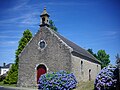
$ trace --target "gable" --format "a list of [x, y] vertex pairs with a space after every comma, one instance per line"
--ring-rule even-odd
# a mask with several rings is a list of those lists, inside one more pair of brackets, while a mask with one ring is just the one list
[[[31, 71], [35, 71], [34, 70], [35, 66], [39, 64], [43, 63], [48, 67], [50, 71], [55, 71], [55, 72], [59, 70], [63, 70], [70, 71], [71, 63], [71, 51], [69, 50], [72, 50], [69, 46], [58, 37], [50, 28], [46, 27], [41, 27], [39, 31], [37, 33], [31, 40], [24, 49], [19, 56], [19, 68], [22, 68], [23, 70], [23, 67], [28, 68], [34, 67], [34, 68], [31, 69]], [[43, 39], [46, 43], [46, 47], [43, 49], [39, 48], [39, 44], [41, 40], [42, 43]]]
[[[53, 49], [55, 48], [52, 48], [57, 46], [57, 48], [66, 47], [70, 54], [70, 51], [72, 51], [72, 48], [66, 44], [63, 40], [56, 35], [54, 31], [49, 28], [45, 26], [43, 27], [40, 28], [40, 29], [34, 36], [27, 44], [23, 50], [20, 54], [19, 57], [20, 57], [27, 53], [27, 54], [31, 55], [33, 52], [35, 56], [36, 55], [40, 52], [44, 53], [44, 52], [46, 49], [49, 51], [48, 49], [51, 47], [51, 49], [55, 50]], [[46, 45], [47, 45], [45, 49], [45, 50], [43, 49], [40, 48], [39, 46], [40, 42], [42, 42], [45, 41]], [[49, 54], [52, 52], [47, 53]], [[49, 44], [49, 48], [48, 46]], [[31, 46], [31, 50], [30, 48]], [[44, 50], [43, 52], [42, 49], [43, 50]], [[64, 53], [64, 50], [63, 51]]]
[[[77, 45], [69, 40], [62, 36], [58, 33], [45, 26], [46, 27], [41, 27], [41, 29], [40, 27], [41, 31], [40, 29], [37, 33], [28, 43], [19, 56], [21, 56], [22, 52], [24, 52], [25, 48], [30, 44], [32, 40], [36, 38], [37, 40], [38, 38], [37, 42], [38, 43], [38, 41], [40, 41], [40, 38], [37, 37], [43, 37], [45, 38], [42, 39], [44, 40], [46, 37], [45, 37], [44, 36], [42, 33], [42, 31], [41, 30], [44, 29], [45, 30], [49, 30], [50, 33], [55, 35], [58, 39], [58, 40], [62, 42], [63, 45], [64, 43], [65, 47], [66, 45], [68, 49], [69, 48], [71, 53], [75, 56], [80, 57], [81, 55], [87, 58], [91, 59], [91, 61], [101, 64], [100, 61], [99, 61], [91, 54], [86, 50]], [[37, 44], [36, 43], [36, 47], [38, 47], [38, 44]], [[41, 34], [39, 34], [40, 32], [41, 32]]]

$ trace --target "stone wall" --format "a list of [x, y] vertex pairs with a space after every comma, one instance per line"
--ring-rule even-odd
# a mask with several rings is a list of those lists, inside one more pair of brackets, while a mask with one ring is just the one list
[[[68, 46], [53, 33], [50, 29], [46, 27], [42, 27], [38, 32], [27, 45], [23, 51], [19, 56], [19, 65], [18, 82], [18, 86], [25, 87], [32, 87], [37, 85], [37, 73], [36, 75], [37, 70], [36, 69], [39, 64], [41, 64], [41, 63], [46, 65], [48, 70], [47, 72], [51, 72], [51, 71], [55, 72], [59, 70], [62, 70], [71, 71], [71, 55], [69, 46]], [[38, 44], [40, 40], [44, 40], [46, 43], [47, 44], [45, 49], [41, 50], [40, 48], [39, 50], [39, 46]]]
[[[70, 53], [74, 50], [70, 47], [64, 42], [51, 30], [47, 27], [41, 27], [39, 31], [37, 33], [26, 46], [22, 52], [19, 56], [19, 64], [18, 81], [18, 86], [23, 87], [32, 87], [37, 86], [37, 66], [41, 64], [43, 64], [46, 66], [47, 70], [47, 72], [55, 72], [61, 70], [69, 71], [74, 73], [78, 81], [82, 80], [84, 81], [88, 81], [89, 79], [89, 69], [91, 69], [91, 79], [95, 79], [95, 78], [97, 74], [100, 70], [101, 68], [100, 64], [94, 63], [96, 62], [90, 62], [94, 60], [89, 61], [88, 58], [82, 57], [84, 56], [78, 57], [73, 55]], [[44, 49], [40, 49], [39, 47], [39, 43], [42, 39], [43, 40], [46, 42], [46, 46]], [[83, 67], [81, 71], [81, 68], [81, 61], [83, 61]]]
[[[95, 79], [97, 75], [101, 69], [101, 65], [93, 62], [91, 62], [88, 60], [87, 60], [83, 57], [84, 58], [77, 57], [72, 55], [72, 71], [75, 75], [78, 81], [78, 82], [82, 80], [83, 81], [88, 81], [89, 79], [89, 71], [91, 68], [91, 80], [95, 80]], [[81, 69], [81, 60], [83, 62], [83, 66]]]

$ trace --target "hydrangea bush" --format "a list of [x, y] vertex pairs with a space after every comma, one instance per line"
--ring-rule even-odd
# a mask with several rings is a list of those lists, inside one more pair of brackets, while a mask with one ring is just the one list
[[39, 84], [38, 85], [38, 89], [41, 90], [70, 90], [76, 88], [77, 81], [76, 80], [75, 75], [74, 77], [73, 73], [69, 73], [65, 71], [62, 71], [62, 70], [58, 72], [47, 73], [40, 76], [42, 77], [40, 77], [38, 82]]
[[95, 84], [95, 90], [115, 90], [117, 81], [117, 76], [116, 71], [117, 67], [115, 66], [110, 65], [108, 66], [103, 68], [97, 76], [94, 84]]

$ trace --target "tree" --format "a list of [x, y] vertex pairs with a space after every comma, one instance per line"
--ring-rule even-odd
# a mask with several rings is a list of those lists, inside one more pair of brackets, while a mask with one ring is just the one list
[[93, 55], [93, 56], [97, 58], [97, 55], [94, 53], [93, 53], [92, 49], [88, 49], [87, 51]]
[[92, 49], [88, 49], [87, 51], [93, 55], [95, 57], [101, 62], [101, 66], [102, 68], [107, 66], [110, 62], [109, 58], [109, 54], [106, 54], [105, 50], [99, 50], [97, 53], [97, 54], [92, 51]]
[[28, 29], [24, 31], [23, 34], [23, 35], [19, 42], [18, 49], [16, 50], [15, 57], [15, 59], [16, 57], [15, 62], [12, 66], [9, 72], [8, 73], [8, 74], [4, 81], [5, 84], [16, 84], [17, 83], [18, 75], [18, 69], [19, 57], [18, 56], [22, 51], [26, 45], [30, 40], [32, 37], [32, 32], [31, 34], [30, 29], [29, 31]]
[[19, 42], [18, 49], [16, 51], [16, 56], [15, 54], [16, 57], [15, 64], [18, 65], [19, 61], [18, 55], [20, 54], [26, 45], [30, 40], [32, 37], [32, 32], [31, 34], [30, 30], [26, 29], [28, 30], [26, 30], [23, 32], [23, 36], [20, 40]]
[[120, 57], [118, 53], [116, 56], [116, 64], [120, 63]]
[[18, 72], [17, 65], [13, 64], [9, 72], [8, 73], [8, 74], [4, 80], [4, 84], [16, 84], [17, 82], [18, 76]]
[[50, 28], [55, 31], [57, 32], [57, 29], [53, 21], [51, 20], [49, 20]]
[[97, 59], [101, 61], [101, 66], [102, 68], [107, 66], [110, 62], [109, 58], [109, 54], [106, 54], [105, 50], [99, 50], [97, 53]]

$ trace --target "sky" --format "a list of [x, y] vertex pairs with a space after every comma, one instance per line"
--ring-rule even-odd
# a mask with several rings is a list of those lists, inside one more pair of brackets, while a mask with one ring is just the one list
[[75, 43], [81, 47], [87, 50], [88, 48], [92, 48], [93, 52], [97, 53], [98, 50], [102, 49], [106, 51], [106, 53], [110, 55], [110, 58], [111, 64], [115, 64], [116, 59], [115, 57], [117, 53], [120, 54], [120, 5], [120, 1], [118, 0], [0, 0], [0, 67], [4, 62], [7, 63], [14, 63], [15, 59], [15, 51], [17, 50], [18, 44], [24, 30], [29, 29], [33, 33], [33, 37], [34, 35], [39, 29], [40, 19], [40, 15], [45, 7], [47, 8], [47, 12], [50, 14], [50, 18], [54, 21], [55, 25], [58, 29], [58, 32], [63, 36]]

